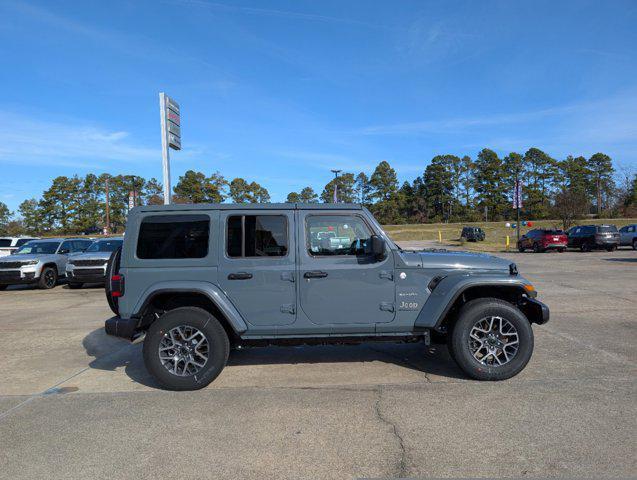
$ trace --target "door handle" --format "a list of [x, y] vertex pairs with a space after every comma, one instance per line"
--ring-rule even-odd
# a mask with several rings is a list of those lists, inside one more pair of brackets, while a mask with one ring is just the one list
[[237, 273], [232, 273], [227, 276], [228, 280], [245, 280], [250, 279], [254, 276], [250, 273], [244, 272], [239, 272]]
[[308, 279], [313, 278], [324, 278], [328, 276], [328, 273], [323, 271], [309, 271], [304, 273], [304, 278]]

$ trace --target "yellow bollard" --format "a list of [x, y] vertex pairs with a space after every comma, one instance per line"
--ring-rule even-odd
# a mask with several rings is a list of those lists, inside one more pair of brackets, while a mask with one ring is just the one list
[[440, 229], [438, 232], [439, 242], [440, 243], [442, 243], [442, 237]]
[[510, 244], [510, 237], [508, 234], [506, 237], [506, 250], [509, 250]]

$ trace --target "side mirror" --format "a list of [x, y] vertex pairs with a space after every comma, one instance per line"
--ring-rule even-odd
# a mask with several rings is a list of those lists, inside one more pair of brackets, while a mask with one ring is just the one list
[[57, 252], [60, 254], [67, 254], [71, 251], [68, 249], [61, 249]]
[[369, 240], [367, 244], [366, 253], [376, 258], [379, 258], [384, 255], [385, 251], [385, 240], [380, 236], [376, 235], [372, 235]]

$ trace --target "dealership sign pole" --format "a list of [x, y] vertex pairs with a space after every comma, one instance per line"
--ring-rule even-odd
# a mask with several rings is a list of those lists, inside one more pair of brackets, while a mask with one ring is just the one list
[[169, 148], [176, 150], [181, 150], [180, 113], [180, 109], [179, 104], [162, 92], [159, 94], [162, 136], [162, 155], [163, 177], [163, 184], [164, 204], [171, 204], [171, 189]]

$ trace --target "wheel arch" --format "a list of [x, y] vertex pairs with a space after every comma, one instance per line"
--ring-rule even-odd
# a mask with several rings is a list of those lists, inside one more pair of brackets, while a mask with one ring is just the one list
[[531, 323], [545, 323], [541, 317], [542, 311], [538, 314], [534, 308], [526, 308], [526, 303], [531, 300], [524, 285], [530, 285], [521, 278], [511, 279], [496, 278], [490, 279], [472, 279], [468, 276], [458, 281], [448, 277], [448, 285], [443, 285], [444, 280], [432, 293], [424, 305], [415, 322], [416, 328], [431, 328], [440, 333], [445, 333], [454, 321], [459, 310], [466, 302], [479, 298], [497, 298], [509, 302], [522, 310]]
[[211, 284], [201, 284], [197, 282], [179, 282], [179, 285], [156, 285], [147, 291], [136, 307], [132, 316], [139, 319], [139, 330], [146, 330], [161, 312], [181, 307], [189, 306], [201, 308], [207, 311], [217, 318], [224, 328], [230, 338], [238, 337], [247, 330], [247, 325], [241, 315], [223, 292], [217, 287]]

